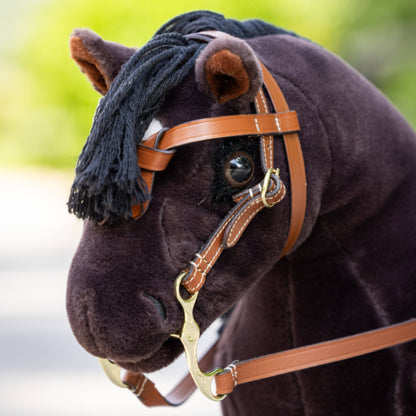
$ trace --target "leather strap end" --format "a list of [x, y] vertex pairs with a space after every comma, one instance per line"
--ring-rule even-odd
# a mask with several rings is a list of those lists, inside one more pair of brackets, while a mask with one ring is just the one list
[[216, 394], [219, 395], [227, 395], [233, 392], [234, 388], [237, 386], [238, 382], [238, 370], [236, 376], [235, 373], [234, 374], [230, 371], [222, 373], [221, 373], [215, 376]]
[[152, 171], [162, 171], [166, 169], [169, 163], [175, 152], [174, 150], [162, 150], [141, 145], [139, 145], [137, 152], [138, 163], [141, 168]]

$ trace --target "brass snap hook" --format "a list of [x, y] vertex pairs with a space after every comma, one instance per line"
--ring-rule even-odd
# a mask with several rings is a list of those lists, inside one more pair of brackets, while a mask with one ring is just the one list
[[112, 383], [122, 388], [127, 388], [127, 386], [122, 382], [120, 373], [123, 369], [109, 359], [102, 358], [98, 358], [100, 364], [105, 373]]
[[175, 282], [175, 296], [182, 307], [184, 312], [184, 321], [181, 332], [180, 334], [171, 334], [171, 336], [180, 339], [184, 347], [187, 362], [190, 373], [196, 385], [203, 394], [210, 399], [216, 401], [222, 401], [227, 395], [219, 395], [213, 394], [211, 387], [214, 376], [225, 371], [219, 368], [207, 373], [202, 371], [199, 367], [197, 356], [197, 349], [200, 336], [200, 328], [193, 316], [193, 309], [199, 292], [196, 292], [187, 299], [183, 299], [180, 293], [180, 288], [182, 280], [187, 274], [187, 272], [181, 272], [178, 276]]

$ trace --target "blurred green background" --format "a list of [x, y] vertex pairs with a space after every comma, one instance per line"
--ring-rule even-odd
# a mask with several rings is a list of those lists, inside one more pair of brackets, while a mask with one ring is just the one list
[[30, 165], [72, 169], [88, 134], [92, 118], [99, 96], [89, 85], [69, 57], [68, 38], [74, 27], [89, 27], [104, 38], [133, 46], [139, 46], [146, 42], [161, 25], [169, 19], [183, 12], [200, 9], [209, 9], [237, 19], [259, 18], [296, 32], [315, 41], [341, 56], [379, 87], [400, 110], [412, 125], [416, 128], [416, 0], [254, 0], [185, 0], [173, 2], [169, 0], [145, 1], [119, 0], [115, 1], [89, 0], [0, 0], [0, 148], [0, 164], [4, 166], [24, 166]]

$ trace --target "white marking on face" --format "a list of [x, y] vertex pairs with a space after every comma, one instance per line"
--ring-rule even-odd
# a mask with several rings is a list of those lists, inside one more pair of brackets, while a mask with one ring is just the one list
[[162, 129], [163, 127], [158, 119], [157, 120], [156, 118], [152, 120], [148, 128], [144, 134], [142, 141], [144, 141], [148, 140], [150, 136]]

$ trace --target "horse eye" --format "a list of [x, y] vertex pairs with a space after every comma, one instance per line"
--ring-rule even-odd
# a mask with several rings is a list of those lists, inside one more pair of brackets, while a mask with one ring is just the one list
[[254, 172], [254, 164], [252, 158], [246, 153], [242, 151], [238, 151], [231, 155], [226, 162], [224, 168], [224, 174], [226, 179], [231, 186], [239, 188], [244, 186], [252, 179]]

